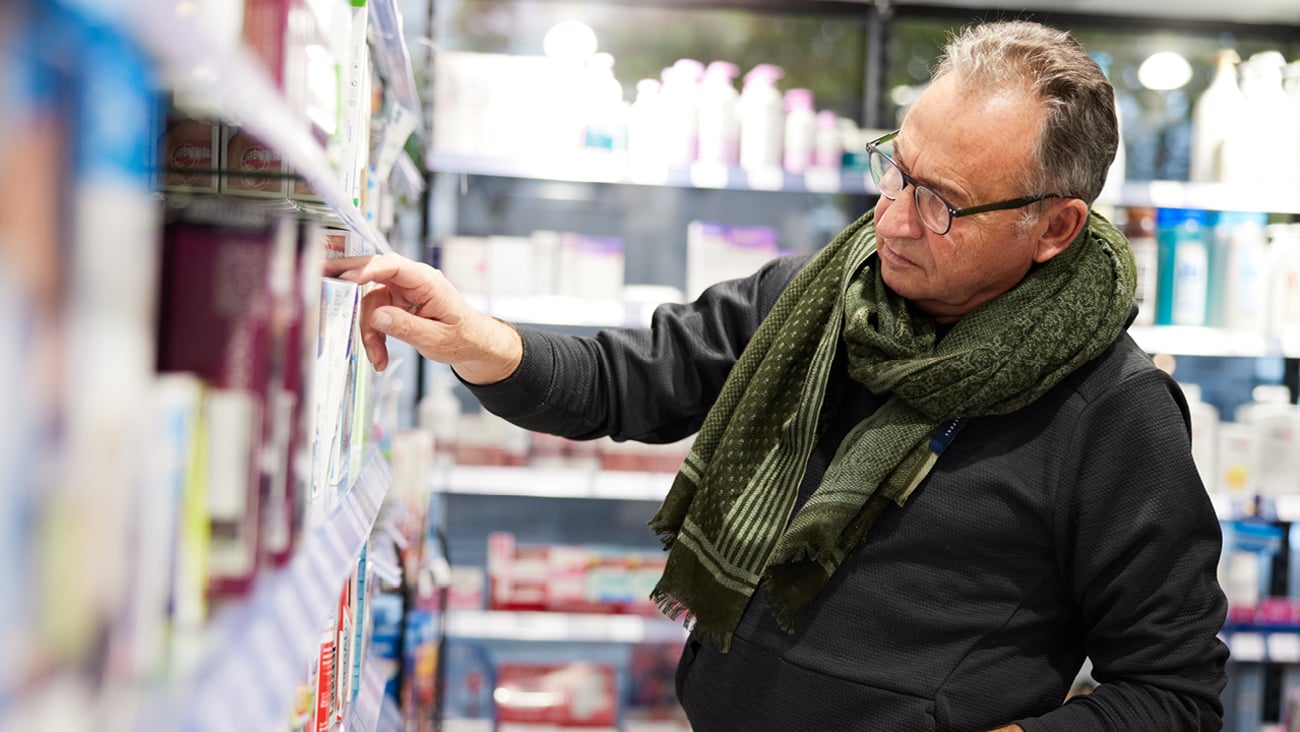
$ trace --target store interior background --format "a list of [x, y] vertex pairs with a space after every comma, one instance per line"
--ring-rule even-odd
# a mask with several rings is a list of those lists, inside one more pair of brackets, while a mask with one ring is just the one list
[[[1214, 79], [1216, 54], [1230, 48], [1243, 60], [1273, 50], [1291, 63], [1292, 136], [1300, 142], [1300, 7], [1292, 0], [1193, 1], [1121, 0], [932, 3], [762, 0], [368, 0], [398, 11], [400, 38], [370, 39], [373, 57], [398, 45], [419, 107], [419, 127], [401, 146], [407, 182], [387, 181], [395, 210], [380, 232], [388, 248], [445, 269], [483, 308], [507, 320], [578, 334], [642, 322], [655, 303], [685, 297], [722, 264], [748, 268], [766, 253], [813, 253], [876, 201], [861, 169], [861, 142], [898, 126], [951, 30], [978, 19], [1034, 18], [1072, 31], [1105, 68], [1116, 88], [1124, 157], [1098, 207], [1121, 224], [1139, 209], [1219, 209], [1265, 215], [1270, 226], [1300, 223], [1300, 158], [1268, 155], [1283, 142], [1263, 139], [1252, 179], [1230, 183], [1191, 182], [1194, 109]], [[102, 519], [137, 552], [142, 520], [98, 507], [149, 500], [130, 489], [69, 513], [40, 493], [67, 453], [57, 426], [34, 438], [16, 424], [0, 430], [0, 456], [33, 450], [14, 470], [0, 466], [0, 533], [0, 582], [35, 588], [27, 597], [0, 602], [0, 645], [18, 649], [0, 674], [0, 730], [204, 729], [493, 730], [617, 729], [626, 732], [674, 732], [688, 728], [673, 699], [673, 671], [684, 632], [644, 602], [663, 555], [647, 525], [687, 445], [644, 447], [601, 441], [579, 444], [521, 432], [483, 413], [447, 369], [394, 342], [390, 367], [356, 402], [373, 424], [356, 434], [355, 488], [332, 513], [366, 515], [365, 521], [300, 518], [302, 539], [292, 556], [262, 563], [246, 588], [212, 601], [194, 638], [184, 639], [172, 598], [161, 612], [157, 639], [118, 628], [138, 587], [126, 561], [106, 560], [119, 587], [79, 587], [96, 574], [86, 540], [69, 538]], [[477, 59], [609, 53], [624, 102], [680, 59], [734, 64], [740, 76], [762, 63], [781, 67], [778, 90], [808, 89], [816, 109], [852, 123], [831, 176], [783, 171], [762, 178], [733, 164], [705, 170], [688, 162], [652, 172], [631, 170], [618, 141], [556, 145], [554, 98], [492, 96], [491, 90], [519, 88], [472, 63]], [[1300, 554], [1300, 462], [1288, 487], [1241, 487], [1225, 478], [1226, 463], [1205, 470], [1225, 531], [1224, 577], [1234, 609], [1223, 635], [1233, 652], [1224, 699], [1229, 732], [1300, 731]], [[1278, 440], [1300, 449], [1300, 323], [1238, 331], [1208, 317], [1202, 323], [1140, 325], [1135, 335], [1182, 384], [1195, 386], [1205, 413], [1230, 423], [1261, 386], [1287, 386], [1292, 430]], [[368, 597], [354, 623], [356, 681], [323, 691], [324, 647], [294, 634], [297, 618], [337, 629], [329, 653], [345, 654], [338, 589], [347, 573], [350, 590]], [[0, 370], [18, 382], [50, 362], [27, 353], [34, 300], [0, 312], [0, 336], [15, 346]], [[763, 239], [757, 254], [736, 244], [701, 265], [702, 238], [712, 225]], [[290, 207], [297, 215], [354, 231], [366, 212], [328, 202]], [[90, 15], [137, 18], [109, 0], [59, 0]], [[0, 143], [0, 191], [23, 190], [11, 151]], [[161, 666], [135, 667], [140, 644], [173, 648]], [[521, 283], [519, 269], [553, 271], [552, 293]], [[70, 342], [60, 364], [96, 362], [94, 349]], [[19, 204], [0, 201], [0, 252]], [[1300, 295], [1300, 235], [1294, 259], [1269, 259], [1270, 273], [1292, 265]], [[184, 2], [151, 0], [143, 5], [169, 18]], [[383, 78], [387, 100], [402, 94], [391, 65]], [[176, 88], [164, 76], [152, 91], [166, 104]], [[599, 257], [542, 260], [567, 247]], [[112, 377], [86, 376], [88, 388], [112, 391]], [[39, 424], [75, 423], [57, 408]], [[81, 211], [57, 205], [59, 222], [75, 221]], [[134, 273], [123, 282], [154, 288], [153, 277]], [[210, 197], [226, 207], [249, 203], [224, 193]], [[1152, 78], [1155, 57], [1174, 80]], [[84, 325], [64, 314], [69, 340]], [[157, 53], [157, 39], [145, 33], [144, 54]], [[1293, 170], [1289, 183], [1274, 183], [1271, 174]], [[169, 208], [179, 197], [156, 183]], [[236, 123], [218, 104], [206, 113]], [[0, 114], [0, 132], [20, 123]], [[1215, 266], [1212, 238], [1203, 265]]]

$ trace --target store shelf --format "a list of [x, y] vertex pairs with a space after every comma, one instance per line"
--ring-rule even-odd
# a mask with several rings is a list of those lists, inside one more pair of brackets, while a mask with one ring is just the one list
[[1117, 201], [1107, 198], [1107, 202], [1128, 206], [1148, 206], [1160, 208], [1200, 209], [1218, 211], [1266, 212], [1284, 214], [1300, 214], [1300, 188], [1214, 183], [1193, 183], [1178, 181], [1136, 181], [1125, 183], [1120, 190]]
[[137, 0], [129, 3], [88, 1], [148, 49], [158, 61], [162, 75], [183, 89], [186, 98], [202, 99], [204, 106], [231, 123], [238, 125], [278, 152], [283, 160], [306, 181], [329, 207], [349, 227], [384, 253], [390, 249], [385, 237], [368, 221], [347, 195], [323, 148], [314, 140], [301, 116], [294, 112], [258, 60], [242, 46], [225, 48], [200, 27], [195, 3], [179, 3], [168, 0]]
[[216, 618], [204, 642], [207, 653], [195, 677], [176, 689], [143, 724], [141, 729], [183, 729], [198, 732], [238, 729], [246, 732], [283, 730], [296, 686], [301, 682], [318, 647], [320, 633], [337, 603], [338, 594], [371, 530], [391, 483], [391, 469], [376, 447], [370, 447], [356, 481], [332, 512], [305, 535], [288, 567], [260, 582], [247, 602]]
[[1129, 332], [1139, 346], [1149, 353], [1160, 353], [1178, 355], [1233, 357], [1293, 356], [1300, 354], [1295, 343], [1286, 342], [1259, 332], [1235, 331], [1221, 328], [1182, 326], [1134, 326], [1129, 328]]
[[628, 615], [574, 614], [546, 612], [519, 612], [451, 610], [447, 616], [447, 633], [452, 638], [570, 642], [650, 643], [671, 643], [684, 641], [687, 633], [681, 625], [663, 618]]
[[768, 171], [747, 171], [738, 167], [696, 165], [675, 167], [633, 168], [617, 157], [580, 157], [562, 162], [545, 159], [490, 158], [431, 151], [426, 160], [426, 167], [436, 172], [574, 182], [584, 182], [712, 189], [877, 195], [876, 189], [868, 173], [827, 169], [811, 170], [805, 173], [791, 173], [776, 169]]
[[398, 730], [400, 726], [391, 726], [391, 714], [387, 720], [384, 714], [385, 703], [389, 701], [384, 693], [384, 680], [380, 674], [378, 663], [371, 657], [364, 665], [361, 676], [361, 687], [352, 706], [344, 719], [343, 732], [386, 732]]
[[478, 495], [501, 495], [508, 496], [663, 501], [675, 476], [670, 473], [623, 471], [599, 471], [565, 468], [452, 466], [435, 477], [435, 489], [447, 493]]
[[1300, 663], [1300, 632], [1293, 628], [1281, 629], [1260, 628], [1251, 630], [1237, 630], [1225, 631], [1222, 636], [1230, 651], [1231, 659], [1235, 662], [1255, 662]]

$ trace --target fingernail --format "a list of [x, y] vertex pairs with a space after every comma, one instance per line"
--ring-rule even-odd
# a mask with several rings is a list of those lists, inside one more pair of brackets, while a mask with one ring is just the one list
[[392, 316], [383, 311], [376, 313], [372, 321], [374, 327], [381, 331], [386, 332], [392, 327]]

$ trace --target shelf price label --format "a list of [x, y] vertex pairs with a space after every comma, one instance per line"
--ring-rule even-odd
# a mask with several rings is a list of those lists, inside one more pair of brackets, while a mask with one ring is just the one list
[[1300, 634], [1279, 632], [1267, 634], [1266, 643], [1268, 660], [1283, 663], [1300, 663]]
[[762, 191], [778, 191], [784, 188], [784, 171], [778, 167], [768, 167], [764, 168], [747, 170], [746, 174], [749, 188]]
[[693, 187], [702, 188], [721, 189], [727, 187], [729, 171], [727, 165], [708, 163], [695, 163], [690, 168], [690, 182]]

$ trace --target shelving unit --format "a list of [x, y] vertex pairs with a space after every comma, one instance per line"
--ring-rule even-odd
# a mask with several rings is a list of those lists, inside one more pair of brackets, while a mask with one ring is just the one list
[[[163, 75], [184, 92], [186, 98], [202, 100], [204, 111], [213, 111], [225, 119], [238, 123], [274, 149], [319, 195], [342, 222], [381, 251], [390, 250], [387, 240], [363, 215], [345, 193], [324, 152], [270, 80], [268, 73], [243, 47], [224, 47], [196, 22], [194, 5], [163, 0], [143, 0], [124, 3], [97, 3], [108, 16], [156, 56]], [[389, 50], [379, 55], [388, 59], [394, 52]], [[413, 89], [413, 81], [404, 84]], [[382, 0], [390, 6], [393, 0]]]
[[448, 635], [453, 638], [560, 642], [631, 643], [681, 643], [688, 635], [681, 625], [662, 618], [628, 615], [567, 613], [451, 610], [448, 614]]
[[[340, 504], [305, 536], [293, 560], [283, 571], [260, 579], [261, 584], [245, 603], [214, 619], [207, 634], [206, 655], [195, 678], [179, 683], [178, 690], [155, 715], [162, 718], [143, 724], [142, 729], [241, 730], [278, 730], [284, 723], [284, 712], [291, 707], [293, 683], [312, 659], [319, 637], [319, 629], [325, 624], [336, 601], [337, 590], [347, 578], [373, 527], [392, 480], [391, 468], [376, 448], [370, 447], [359, 476]], [[369, 709], [356, 711], [368, 720]], [[374, 700], [376, 720], [379, 700]]]
[[[44, 623], [34, 622], [39, 613], [77, 615], [73, 622], [90, 626], [94, 637], [82, 647], [47, 649], [38, 645], [14, 650], [13, 664], [0, 687], [0, 728], [44, 729], [42, 720], [58, 719], [57, 729], [230, 730], [277, 732], [290, 728], [292, 712], [302, 705], [302, 691], [320, 653], [322, 631], [340, 611], [340, 594], [354, 578], [371, 539], [383, 506], [390, 498], [393, 473], [378, 444], [370, 444], [372, 423], [358, 416], [350, 445], [368, 444], [358, 466], [355, 462], [348, 480], [337, 479], [327, 488], [318, 482], [313, 486], [323, 498], [313, 503], [305, 490], [296, 503], [274, 493], [276, 489], [294, 490], [303, 487], [284, 476], [303, 473], [297, 458], [312, 451], [312, 436], [299, 434], [298, 404], [315, 406], [317, 394], [305, 380], [316, 354], [310, 347], [298, 352], [300, 329], [314, 343], [315, 329], [301, 328], [310, 298], [297, 296], [320, 286], [319, 267], [324, 241], [308, 238], [320, 230], [310, 224], [323, 223], [354, 232], [374, 252], [394, 249], [371, 207], [364, 211], [347, 193], [325, 147], [310, 133], [300, 111], [279, 91], [257, 55], [239, 41], [225, 42], [201, 19], [199, 3], [158, 0], [70, 0], [47, 4], [43, 0], [4, 9], [0, 32], [12, 18], [38, 26], [44, 34], [63, 41], [61, 21], [74, 18], [68, 38], [89, 37], [109, 48], [127, 49], [131, 54], [114, 82], [131, 88], [141, 99], [156, 103], [159, 97], [175, 95], [178, 107], [196, 119], [236, 125], [270, 148], [324, 201], [325, 206], [267, 199], [259, 200], [186, 192], [175, 197], [222, 199], [202, 225], [260, 228], [262, 209], [275, 209], [277, 228], [264, 239], [235, 241], [229, 248], [249, 251], [274, 238], [278, 254], [270, 273], [250, 266], [248, 257], [232, 268], [212, 267], [213, 279], [231, 287], [222, 316], [264, 293], [256, 289], [270, 279], [292, 293], [277, 291], [275, 334], [258, 341], [245, 330], [232, 361], [251, 372], [276, 358], [277, 381], [270, 387], [257, 380], [241, 394], [248, 411], [217, 421], [213, 395], [226, 385], [212, 384], [182, 368], [171, 370], [154, 361], [164, 330], [144, 307], [112, 310], [117, 319], [110, 324], [132, 326], [92, 342], [105, 352], [102, 361], [119, 369], [92, 368], [68, 355], [41, 360], [40, 365], [59, 374], [51, 378], [86, 384], [87, 393], [113, 393], [116, 389], [141, 402], [131, 405], [141, 419], [89, 425], [103, 433], [117, 430], [113, 438], [129, 448], [103, 468], [117, 478], [89, 488], [104, 494], [103, 505], [121, 505], [121, 514], [95, 515], [93, 506], [77, 512], [59, 504], [47, 510], [63, 523], [55, 531], [41, 527], [32, 530], [32, 536], [45, 542], [30, 547], [6, 543], [6, 549], [36, 554], [29, 576], [4, 575], [6, 579], [29, 581], [43, 586], [21, 591], [46, 589], [48, 595], [22, 603], [20, 615], [5, 615], [5, 621], [32, 621], [31, 635], [55, 636]], [[112, 219], [118, 199], [109, 197], [108, 184], [72, 201], [60, 201], [52, 213], [50, 251], [59, 248], [57, 264], [84, 277], [97, 276], [101, 295], [116, 286], [110, 294], [132, 304], [149, 301], [173, 270], [162, 264], [174, 222], [169, 215], [159, 215], [173, 197], [158, 188], [139, 196], [147, 205], [119, 212], [124, 222], [119, 229], [83, 234], [84, 216], [99, 224]], [[32, 54], [29, 73], [49, 73], [50, 92], [75, 95], [58, 84], [74, 89], [78, 106], [69, 101], [49, 107], [69, 117], [41, 121], [59, 129], [58, 142], [69, 148], [44, 174], [51, 180], [63, 176], [58, 194], [71, 196], [69, 180], [81, 183], [83, 157], [110, 168], [93, 155], [117, 154], [115, 173], [141, 174], [118, 186], [148, 188], [145, 172], [159, 167], [144, 143], [124, 153], [125, 141], [157, 143], [161, 126], [153, 127], [162, 105], [147, 107], [136, 98], [125, 112], [104, 94], [90, 99], [85, 78], [100, 79], [76, 64], [84, 59], [61, 59], [55, 73], [42, 66], [49, 58]], [[284, 525], [274, 524], [280, 544], [273, 546], [265, 536], [256, 539], [247, 575], [219, 589], [207, 584], [217, 577], [208, 541], [229, 528], [209, 516], [209, 483], [218, 483], [206, 470], [214, 464], [224, 480], [238, 475], [260, 502], [264, 490], [271, 495], [260, 506], [239, 504], [237, 517], [254, 532], [272, 531], [251, 518], [271, 514], [268, 504], [283, 510]], [[384, 78], [392, 85], [391, 98], [421, 126], [421, 110], [396, 0], [371, 0], [358, 17], [371, 17], [376, 26], [370, 47], [375, 64], [382, 65]], [[330, 728], [374, 732], [402, 729], [402, 717], [385, 694], [381, 663], [368, 659], [356, 666], [359, 678], [353, 705], [342, 682], [325, 697], [329, 713], [342, 716]], [[84, 544], [105, 555], [75, 557], [117, 583], [122, 583], [119, 595], [97, 587], [103, 607], [74, 607], [87, 593], [72, 592], [64, 602], [62, 587], [44, 588], [43, 583], [58, 585], [40, 574], [49, 571], [42, 555], [73, 554]], [[176, 426], [181, 407], [171, 402], [156, 405], [152, 389], [172, 377], [188, 380], [187, 424], [182, 439], [193, 452], [164, 450], [176, 446], [154, 444], [181, 432]], [[130, 536], [119, 544], [54, 543], [69, 540], [74, 532], [96, 535], [98, 525], [112, 523], [142, 533], [156, 527], [148, 521], [171, 512], [166, 529], [148, 537]], [[83, 311], [67, 308], [55, 316], [63, 320], [42, 324], [69, 334], [57, 336], [75, 357], [93, 350], [75, 340], [84, 337]], [[238, 460], [208, 462], [207, 450], [228, 430], [227, 442], [243, 441]], [[64, 458], [62, 436], [35, 443], [51, 453], [33, 458], [31, 464], [46, 468]], [[40, 476], [31, 476], [33, 515], [22, 519], [29, 522], [53, 521], [41, 512], [46, 497], [37, 490], [45, 485]], [[145, 563], [158, 576], [148, 575], [153, 593], [142, 601], [130, 596], [141, 589], [124, 584], [139, 580]], [[221, 217], [226, 203], [256, 209], [258, 214], [227, 222]], [[94, 139], [78, 128], [82, 117], [93, 117], [103, 127], [118, 126]], [[134, 277], [119, 284], [116, 270], [98, 271], [94, 264], [116, 259]], [[370, 571], [391, 581], [397, 572], [391, 559], [377, 558]], [[57, 425], [69, 406], [59, 403], [36, 415]], [[414, 187], [424, 183], [409, 164], [400, 166], [406, 184]], [[197, 328], [183, 337], [216, 342], [221, 338]], [[339, 631], [340, 638], [361, 638], [360, 624]], [[188, 604], [184, 613], [176, 608], [182, 583]], [[100, 463], [77, 465], [93, 479]], [[130, 352], [132, 359], [114, 358], [113, 345]], [[9, 628], [3, 641], [21, 636], [25, 628]], [[23, 426], [38, 432], [47, 429], [43, 421]], [[21, 497], [28, 485], [5, 486]], [[341, 0], [332, 9], [346, 14], [348, 3]], [[76, 233], [76, 248], [56, 237], [70, 238]], [[20, 103], [47, 111], [30, 100], [20, 97]], [[370, 98], [361, 113], [369, 124]], [[136, 608], [160, 597], [157, 607]], [[270, 423], [283, 428], [283, 432], [262, 429]], [[240, 475], [245, 462], [252, 466], [249, 475]], [[341, 677], [354, 674], [351, 668], [338, 670]], [[225, 247], [230, 241], [222, 238], [213, 249]], [[136, 370], [122, 374], [123, 362]], [[93, 433], [77, 437], [93, 443]], [[213, 156], [213, 175], [221, 173]], [[165, 427], [149, 422], [169, 420]], [[329, 708], [334, 693], [340, 701]], [[298, 380], [289, 387], [290, 373]], [[147, 628], [140, 619], [154, 621]], [[277, 421], [262, 416], [275, 413]], [[190, 496], [192, 485], [202, 485]], [[149, 517], [131, 516], [133, 510]], [[89, 453], [104, 459], [107, 453]], [[299, 282], [295, 275], [309, 273]], [[20, 665], [31, 660], [31, 669]], [[14, 92], [5, 85], [0, 92]]]

